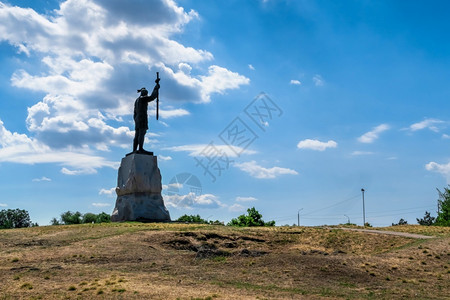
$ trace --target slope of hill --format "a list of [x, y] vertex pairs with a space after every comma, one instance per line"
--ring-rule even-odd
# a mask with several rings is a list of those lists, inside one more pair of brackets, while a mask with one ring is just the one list
[[[51, 226], [11, 230], [0, 230], [0, 299], [24, 298], [29, 299], [93, 298], [106, 299], [244, 299], [267, 298], [271, 299], [296, 298], [362, 298], [391, 299], [409, 297], [413, 298], [442, 299], [450, 296], [450, 228], [429, 227], [427, 233], [438, 237], [431, 239], [416, 239], [404, 237], [324, 228], [297, 227], [247, 228], [233, 228], [220, 226], [173, 224], [122, 223], [91, 225]], [[424, 233], [421, 226], [401, 226], [401, 232]]]

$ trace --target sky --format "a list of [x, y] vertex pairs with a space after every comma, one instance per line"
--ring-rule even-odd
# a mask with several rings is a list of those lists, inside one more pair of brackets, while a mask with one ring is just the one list
[[155, 153], [162, 174], [163, 198], [173, 220], [184, 214], [199, 214], [206, 219], [227, 222], [253, 206], [268, 220], [275, 220], [278, 225], [299, 223], [308, 226], [349, 222], [363, 225], [362, 188], [364, 192], [365, 220], [375, 226], [388, 226], [402, 218], [413, 224], [427, 211], [436, 216], [438, 192], [450, 183], [450, 130], [449, 105], [450, 53], [448, 1], [292, 1], [287, 0], [211, 1], [178, 0], [128, 1], [111, 0], [23, 1], [1, 0], [0, 7], [0, 209], [26, 209], [34, 222], [45, 225], [65, 211], [112, 212], [116, 198], [117, 170], [123, 157], [131, 151], [134, 134], [133, 105], [139, 88], [153, 89], [157, 71], [160, 75], [160, 119], [156, 120], [154, 102], [149, 105], [149, 127], [144, 148]]

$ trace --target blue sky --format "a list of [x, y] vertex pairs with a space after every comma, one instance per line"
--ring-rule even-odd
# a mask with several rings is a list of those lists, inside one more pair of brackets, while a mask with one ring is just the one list
[[[450, 22], [446, 14], [449, 4], [445, 1], [274, 1], [143, 1], [70, 0], [66, 1], [0, 1], [0, 208], [19, 208], [28, 210], [33, 221], [43, 225], [67, 210], [100, 213], [113, 211], [118, 166], [122, 157], [131, 150], [133, 133], [132, 107], [140, 87], [152, 88], [156, 70], [161, 73], [160, 120], [156, 122], [154, 105], [149, 107], [150, 125], [145, 148], [157, 154], [163, 179], [165, 201], [173, 220], [183, 214], [199, 214], [205, 218], [228, 221], [254, 205], [267, 220], [272, 219], [279, 225], [296, 223], [299, 209], [302, 225], [339, 224], [347, 221], [362, 224], [362, 187], [365, 191], [366, 221], [377, 226], [385, 226], [404, 218], [411, 224], [427, 210], [436, 213], [437, 188], [442, 188], [450, 182], [450, 121], [448, 117], [450, 89], [450, 42], [447, 38]], [[201, 193], [192, 193], [186, 182], [173, 193], [174, 178], [183, 173], [193, 174], [201, 184]], [[196, 161], [210, 162], [208, 173]], [[250, 116], [255, 107], [260, 109], [260, 115]], [[262, 104], [273, 109], [270, 116]]]

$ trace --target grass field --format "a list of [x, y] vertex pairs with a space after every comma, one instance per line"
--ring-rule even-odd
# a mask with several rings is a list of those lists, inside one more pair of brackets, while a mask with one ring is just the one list
[[406, 298], [417, 299], [450, 299], [450, 228], [413, 226], [397, 226], [382, 229], [431, 235], [437, 238], [426, 240], [325, 228], [303, 227], [238, 228], [205, 225], [122, 223], [91, 225], [49, 226], [10, 230], [0, 230], [0, 299], [146, 299], [278, 299], [291, 298], [394, 299]]

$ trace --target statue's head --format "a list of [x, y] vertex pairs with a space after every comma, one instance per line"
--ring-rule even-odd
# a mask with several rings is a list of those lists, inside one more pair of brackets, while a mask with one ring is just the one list
[[141, 95], [139, 96], [147, 96], [148, 94], [148, 92], [145, 87], [142, 88], [136, 91], [139, 93], [140, 91]]

